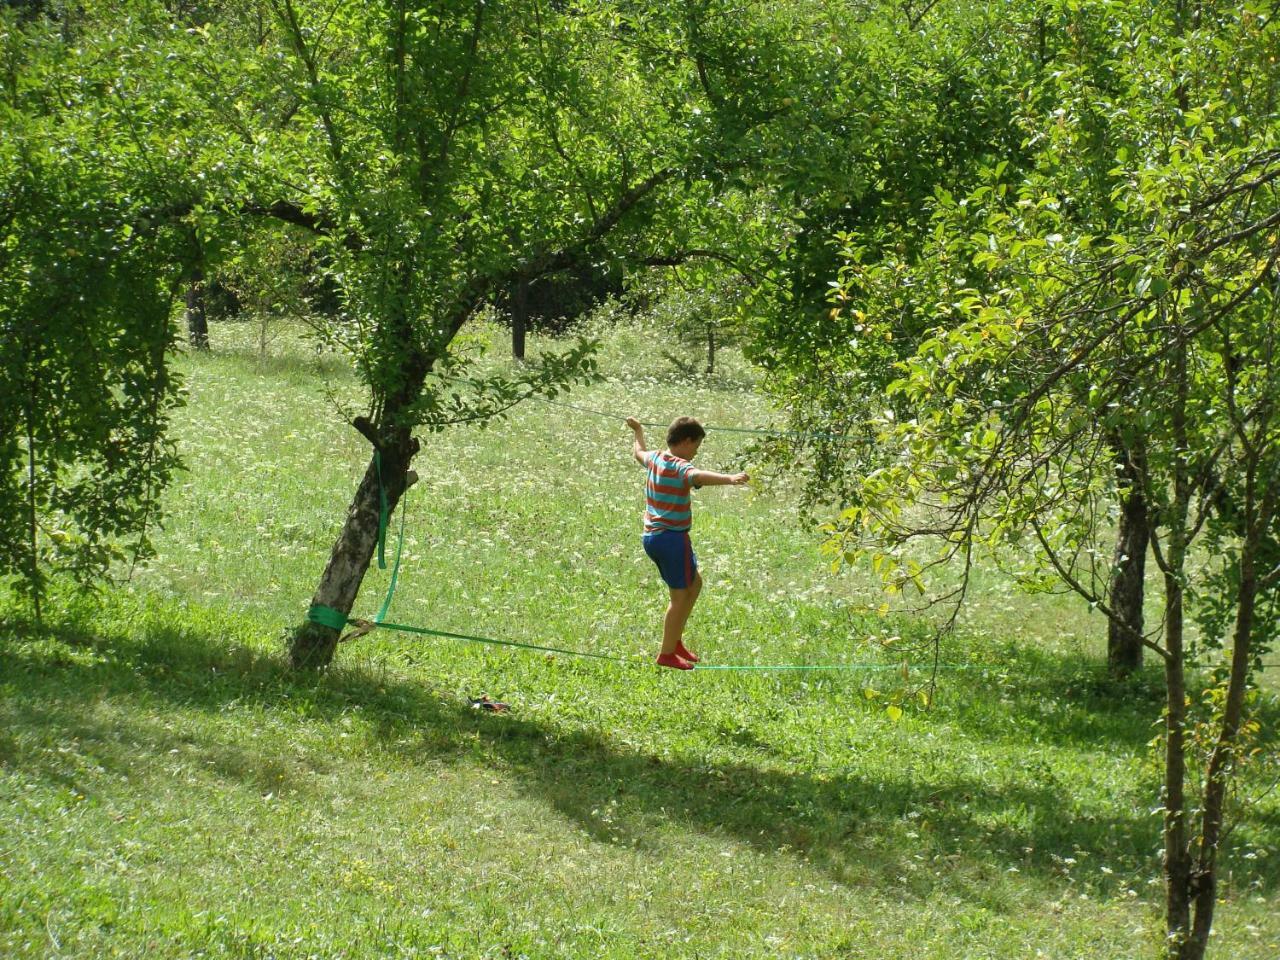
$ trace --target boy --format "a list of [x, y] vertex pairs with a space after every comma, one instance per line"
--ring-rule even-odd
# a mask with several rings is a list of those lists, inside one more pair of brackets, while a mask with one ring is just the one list
[[699, 658], [685, 647], [682, 639], [684, 627], [703, 586], [689, 538], [691, 523], [691, 489], [709, 485], [744, 485], [750, 480], [746, 472], [730, 475], [695, 469], [690, 464], [705, 436], [705, 430], [695, 418], [679, 417], [668, 427], [665, 451], [646, 451], [643, 428], [636, 418], [630, 417], [625, 421], [634, 433], [633, 456], [647, 471], [643, 545], [646, 553], [654, 561], [670, 591], [670, 602], [664, 621], [662, 646], [656, 661], [660, 666], [683, 670], [692, 669]]

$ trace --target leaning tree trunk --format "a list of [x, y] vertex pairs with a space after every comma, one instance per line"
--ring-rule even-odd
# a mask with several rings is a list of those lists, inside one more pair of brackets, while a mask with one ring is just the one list
[[[337, 610], [344, 618], [350, 614], [377, 545], [381, 504], [379, 489], [379, 467], [372, 457], [349, 507], [347, 516], [311, 601], [312, 605]], [[332, 661], [341, 630], [308, 620], [292, 633], [290, 645], [290, 661], [295, 668], [324, 668]], [[393, 512], [411, 481], [408, 465], [419, 446], [406, 430], [398, 430], [396, 442], [381, 446], [381, 482], [385, 487], [389, 510]], [[356, 421], [362, 433], [372, 430], [366, 422]]]
[[[411, 344], [415, 344], [407, 317], [394, 318], [390, 325], [405, 348], [398, 356], [397, 387], [384, 398], [378, 424], [358, 416], [352, 424], [376, 450], [350, 504], [346, 518], [312, 598], [312, 607], [328, 608], [346, 618], [352, 610], [377, 544], [381, 506], [380, 486], [384, 488], [389, 510], [393, 512], [412, 479], [408, 466], [419, 448], [407, 415], [420, 396], [427, 376], [434, 364], [436, 357]], [[290, 640], [290, 663], [296, 668], [322, 669], [332, 661], [341, 633], [340, 627], [308, 620], [295, 629]], [[461, 319], [455, 319], [454, 331], [461, 327]]]
[[1140, 451], [1120, 452], [1118, 459], [1119, 480], [1128, 490], [1122, 501], [1109, 594], [1110, 602], [1115, 618], [1108, 623], [1108, 665], [1113, 674], [1120, 677], [1128, 676], [1142, 667], [1143, 650], [1145, 566], [1150, 538], [1150, 520], [1145, 496], [1138, 479], [1145, 470]]

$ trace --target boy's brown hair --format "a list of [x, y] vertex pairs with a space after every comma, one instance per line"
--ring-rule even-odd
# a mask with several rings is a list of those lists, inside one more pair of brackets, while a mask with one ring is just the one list
[[676, 419], [668, 428], [666, 438], [668, 448], [687, 439], [702, 440], [706, 434], [705, 430], [697, 419], [685, 416]]

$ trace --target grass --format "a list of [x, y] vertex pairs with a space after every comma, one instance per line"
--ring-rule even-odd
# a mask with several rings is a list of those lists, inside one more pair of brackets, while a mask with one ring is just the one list
[[[191, 396], [176, 430], [190, 470], [171, 490], [159, 556], [129, 584], [97, 598], [65, 597], [57, 621], [38, 632], [10, 605], [0, 637], [0, 955], [18, 957], [815, 957], [1131, 957], [1156, 955], [1160, 936], [1158, 769], [1147, 743], [1161, 704], [1155, 676], [1117, 687], [1098, 678], [1102, 624], [1063, 598], [1023, 598], [990, 577], [946, 656], [971, 668], [946, 674], [932, 710], [909, 709], [898, 723], [864, 689], [894, 690], [893, 674], [666, 673], [639, 665], [653, 654], [664, 591], [638, 547], [639, 484], [622, 424], [536, 403], [488, 430], [460, 429], [426, 438], [408, 508], [405, 561], [390, 618], [407, 623], [635, 658], [634, 667], [383, 632], [353, 643], [324, 677], [295, 676], [283, 668], [279, 636], [302, 612], [363, 464], [363, 441], [336, 415], [334, 398], [359, 409], [359, 390], [338, 365], [283, 337], [272, 357], [256, 357], [243, 330], [218, 328], [213, 355], [183, 359]], [[708, 586], [690, 627], [691, 646], [718, 663], [885, 661], [878, 638], [921, 629], [911, 618], [865, 613], [872, 585], [855, 572], [833, 577], [795, 516], [789, 479], [699, 494], [695, 541]], [[629, 329], [609, 336], [601, 363], [610, 379], [569, 399], [659, 422], [689, 411], [714, 424], [766, 424], [773, 418], [739, 362], [714, 379], [679, 381], [645, 362], [645, 336]], [[1242, 960], [1280, 955], [1280, 800], [1274, 791], [1249, 809], [1230, 840], [1213, 955]], [[712, 432], [698, 459], [712, 469], [753, 468], [748, 439]], [[479, 714], [468, 702], [483, 692], [513, 704], [510, 716]], [[372, 572], [357, 609], [376, 610], [388, 571]], [[1263, 704], [1273, 730], [1280, 706]]]

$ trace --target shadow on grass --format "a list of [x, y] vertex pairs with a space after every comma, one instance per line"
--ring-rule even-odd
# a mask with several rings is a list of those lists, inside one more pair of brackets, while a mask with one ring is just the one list
[[[827, 775], [786, 767], [775, 757], [732, 764], [646, 751], [591, 730], [563, 730], [536, 719], [480, 714], [455, 698], [420, 684], [362, 669], [338, 668], [322, 676], [293, 674], [280, 659], [188, 629], [144, 628], [135, 636], [102, 637], [72, 624], [0, 648], [7, 669], [6, 726], [0, 740], [0, 763], [69, 786], [75, 777], [20, 743], [22, 737], [73, 737], [95, 746], [97, 763], [127, 769], [139, 753], [165, 752], [184, 745], [160, 720], [146, 729], [106, 730], [83, 708], [97, 700], [127, 699], [147, 705], [156, 717], [176, 708], [216, 712], [247, 704], [305, 720], [337, 721], [356, 710], [380, 747], [411, 761], [469, 760], [507, 770], [522, 791], [555, 809], [596, 841], [644, 849], [671, 822], [744, 843], [763, 853], [795, 855], [842, 883], [887, 885], [902, 895], [987, 897], [989, 882], [1009, 867], [1062, 888], [1067, 884], [1062, 858], [1071, 857], [1115, 870], [1113, 881], [1094, 873], [1086, 885], [1103, 895], [1158, 872], [1159, 823], [1145, 808], [1105, 817], [1073, 803], [1070, 785], [1030, 770], [1002, 770], [988, 779], [904, 766], [891, 778]], [[191, 745], [214, 774], [260, 787], [293, 787], [305, 797], [322, 789], [317, 774], [342, 760], [309, 754], [304, 760], [255, 753], [251, 743]], [[1246, 871], [1270, 891], [1280, 885], [1280, 857], [1251, 863]], [[1276, 842], [1280, 829], [1274, 814], [1252, 819], [1251, 830]], [[980, 726], [1018, 719], [1015, 699], [1003, 719], [980, 718]], [[1028, 756], [1037, 749], [1032, 734], [1025, 734]], [[148, 725], [136, 714], [128, 723]]]
[[1104, 665], [1083, 656], [1057, 654], [1024, 645], [1008, 650], [999, 662], [976, 667], [972, 671], [942, 677], [940, 696], [949, 718], [967, 732], [987, 740], [1003, 740], [1032, 745], [1039, 739], [1057, 744], [1097, 748], [1103, 744], [1115, 751], [1135, 755], [1144, 754], [1153, 733], [1152, 724], [1161, 718], [1164, 705], [1163, 674], [1151, 665], [1123, 680], [1108, 677]]

